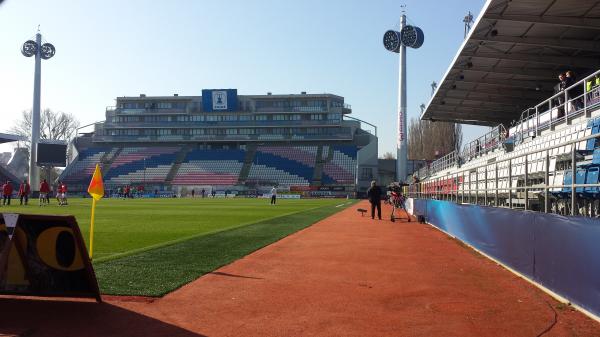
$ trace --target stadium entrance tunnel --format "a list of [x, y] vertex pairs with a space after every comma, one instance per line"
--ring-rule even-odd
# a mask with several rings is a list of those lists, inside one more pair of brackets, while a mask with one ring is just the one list
[[412, 214], [424, 216], [428, 223], [466, 243], [522, 275], [531, 281], [548, 289], [597, 318], [600, 316], [600, 266], [597, 262], [597, 258], [600, 254], [600, 224], [598, 220], [584, 217], [575, 217], [473, 205], [462, 205], [447, 201], [410, 198], [407, 203], [407, 207]]

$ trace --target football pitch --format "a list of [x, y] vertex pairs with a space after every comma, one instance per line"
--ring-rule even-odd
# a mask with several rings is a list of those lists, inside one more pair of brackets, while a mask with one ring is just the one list
[[[279, 199], [276, 206], [271, 206], [268, 199], [255, 199], [231, 198], [227, 199], [197, 198], [159, 199], [104, 199], [97, 203], [94, 240], [94, 266], [103, 294], [161, 296], [199, 277], [312, 224], [351, 205], [353, 202], [343, 199]], [[59, 207], [54, 199], [49, 206], [39, 207], [36, 200], [32, 200], [28, 206], [18, 206], [18, 200], [8, 207], [0, 207], [0, 213], [69, 214], [75, 216], [88, 247], [91, 199], [71, 198], [68, 206]]]

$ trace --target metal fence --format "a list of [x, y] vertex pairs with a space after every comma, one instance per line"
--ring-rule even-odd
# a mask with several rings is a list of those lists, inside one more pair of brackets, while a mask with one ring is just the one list
[[[577, 177], [578, 171], [595, 167], [600, 163], [593, 163], [592, 154], [584, 155], [584, 151], [577, 149], [577, 143], [586, 142], [591, 139], [600, 138], [600, 134], [594, 134], [585, 137], [548, 147], [541, 151], [537, 150], [530, 151], [514, 157], [497, 161], [491, 164], [487, 163], [478, 166], [456, 171], [441, 177], [431, 178], [426, 181], [408, 186], [406, 192], [410, 197], [453, 201], [458, 203], [462, 203], [540, 211], [547, 213], [556, 213], [568, 215], [600, 216], [600, 183], [577, 183]], [[553, 150], [565, 146], [571, 146], [570, 160], [557, 161], [556, 165], [562, 164], [562, 169], [556, 168], [552, 173], [550, 169], [551, 160], [557, 160], [551, 154]], [[543, 153], [543, 168], [542, 176], [531, 176], [529, 172], [529, 164], [533, 157]], [[571, 174], [571, 184], [553, 181], [550, 179], [565, 176], [558, 173]], [[524, 173], [515, 174], [516, 162], [524, 166]], [[506, 175], [499, 176], [499, 170], [508, 170]], [[578, 162], [590, 165], [577, 167]], [[506, 180], [509, 186], [502, 186]]]

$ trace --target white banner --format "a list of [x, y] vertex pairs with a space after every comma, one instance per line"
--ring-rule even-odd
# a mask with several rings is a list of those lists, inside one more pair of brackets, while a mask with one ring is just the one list
[[9, 237], [9, 239], [12, 239], [18, 218], [18, 214], [5, 213], [1, 214], [3, 215], [4, 220], [7, 230]]
[[409, 214], [414, 215], [413, 208], [413, 198], [407, 198], [405, 201], [405, 206], [408, 213], [409, 211]]

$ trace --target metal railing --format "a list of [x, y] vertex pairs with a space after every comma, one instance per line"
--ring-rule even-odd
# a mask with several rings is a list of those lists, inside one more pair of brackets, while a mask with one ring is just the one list
[[600, 103], [600, 82], [598, 78], [600, 75], [600, 69], [545, 100], [533, 107], [524, 110], [517, 125], [510, 128], [510, 135], [514, 136], [516, 145], [521, 142], [531, 133], [537, 135], [541, 130], [551, 128], [556, 124], [561, 123], [579, 115], [584, 114], [589, 117], [589, 109]]
[[[542, 150], [533, 150], [511, 158], [501, 159], [491, 164], [485, 164], [454, 172], [445, 176], [430, 179], [424, 182], [411, 185], [405, 191], [409, 197], [452, 201], [461, 203], [539, 211], [547, 213], [557, 213], [565, 215], [581, 215], [595, 217], [600, 217], [600, 183], [577, 183], [577, 174], [585, 169], [588, 173], [590, 167], [600, 167], [598, 163], [590, 162], [588, 157], [593, 156], [591, 150], [578, 150], [577, 145], [592, 139], [600, 138], [600, 132], [574, 140], [547, 147]], [[551, 156], [553, 150], [565, 146], [570, 147], [570, 158], [561, 161], [557, 156]], [[543, 154], [543, 171], [529, 172], [532, 163], [538, 161], [539, 153]], [[564, 179], [564, 175], [571, 175], [571, 183], [557, 182], [557, 178]], [[551, 173], [551, 164], [554, 160], [555, 169]], [[523, 170], [515, 170], [519, 165], [523, 166]], [[556, 168], [560, 164], [564, 167], [561, 169]], [[578, 167], [578, 162], [586, 164]], [[507, 173], [500, 175], [501, 170]], [[596, 139], [595, 144], [600, 143]]]
[[500, 124], [492, 129], [492, 130], [472, 141], [464, 146], [462, 151], [460, 155], [462, 160], [467, 161], [474, 157], [485, 154], [498, 148], [501, 147], [506, 138], [507, 134], [506, 130], [502, 124]]

